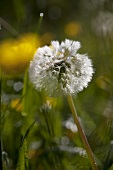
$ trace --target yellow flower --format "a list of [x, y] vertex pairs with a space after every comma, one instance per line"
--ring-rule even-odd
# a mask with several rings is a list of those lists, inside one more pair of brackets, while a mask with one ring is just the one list
[[27, 34], [22, 35], [16, 39], [11, 39], [2, 41], [0, 44], [0, 65], [3, 73], [10, 74], [15, 74], [24, 72], [27, 67], [29, 64], [30, 60], [32, 60], [34, 54], [37, 48], [38, 47], [40, 46], [40, 42], [38, 36], [35, 34], [31, 33], [27, 33]]
[[49, 107], [49, 105], [54, 108], [56, 107], [58, 103], [57, 98], [49, 97], [47, 97], [46, 99], [46, 103]]

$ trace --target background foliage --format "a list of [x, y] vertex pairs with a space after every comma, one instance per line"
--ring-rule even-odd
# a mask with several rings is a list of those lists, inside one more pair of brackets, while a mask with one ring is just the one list
[[[29, 81], [28, 72], [29, 63], [32, 58], [35, 51], [39, 46], [48, 45], [52, 39], [61, 41], [67, 38], [80, 41], [82, 45], [80, 52], [84, 53], [88, 53], [93, 62], [95, 72], [93, 79], [88, 88], [81, 92], [77, 96], [73, 96], [74, 100], [81, 122], [83, 126], [89, 142], [99, 166], [99, 170], [113, 170], [113, 46], [113, 0], [67, 0], [63, 1], [57, 0], [18, 0], [20, 1], [13, 0], [9, 1], [5, 0], [0, 0], [0, 29], [0, 48], [1, 98], [1, 150], [4, 169], [9, 170], [9, 169], [14, 170], [16, 169], [21, 170], [27, 169], [34, 170], [51, 170], [55, 169], [70, 170], [87, 170], [91, 169], [87, 156], [84, 149], [76, 127], [73, 122], [66, 98], [62, 93], [51, 97], [46, 95], [44, 91], [39, 92], [35, 90]], [[40, 17], [40, 13], [44, 13], [44, 17]]]

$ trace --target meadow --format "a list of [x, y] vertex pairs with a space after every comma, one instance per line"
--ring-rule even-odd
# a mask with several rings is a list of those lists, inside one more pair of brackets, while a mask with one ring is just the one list
[[[62, 0], [39, 0], [19, 1], [13, 0], [10, 2], [6, 0], [1, 0], [0, 3], [0, 87], [0, 146], [0, 169], [7, 170], [113, 170], [113, 1], [111, 0]], [[38, 79], [36, 74], [36, 81], [34, 86], [32, 81], [33, 77], [30, 70], [30, 64], [37, 50], [46, 46], [52, 50], [54, 45], [50, 45], [52, 41], [65, 42], [66, 39], [75, 42], [80, 42], [81, 46], [76, 53], [83, 54], [88, 57], [92, 64], [91, 66], [87, 65], [85, 67], [86, 72], [88, 67], [93, 69], [93, 73], [90, 74], [91, 79], [86, 88], [81, 89], [80, 85], [77, 84], [78, 91], [73, 93], [73, 91], [70, 99], [71, 87], [66, 92], [66, 85], [65, 78], [61, 76], [67, 73], [66, 68], [70, 71], [71, 63], [65, 65], [65, 67], [62, 59], [58, 64], [56, 59], [55, 64], [51, 66], [47, 65], [47, 70], [54, 71], [51, 75], [55, 74], [59, 71], [58, 82], [64, 85], [59, 91], [53, 90], [55, 82], [49, 76], [49, 71], [47, 75], [40, 73], [45, 79]], [[67, 52], [63, 54], [63, 50], [53, 57], [60, 56], [61, 52], [66, 58]], [[44, 88], [36, 88], [36, 86], [42, 87], [40, 83], [44, 84]], [[85, 136], [80, 137], [83, 130]], [[84, 142], [86, 138], [89, 146]], [[72, 66], [78, 69], [78, 65]], [[73, 60], [76, 64], [77, 59]], [[71, 79], [71, 74], [68, 78]], [[87, 78], [83, 81], [87, 81]]]

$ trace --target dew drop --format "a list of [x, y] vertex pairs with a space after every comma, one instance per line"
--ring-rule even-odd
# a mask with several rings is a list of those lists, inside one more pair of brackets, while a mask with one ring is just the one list
[[40, 13], [40, 17], [43, 17], [44, 15], [44, 13]]

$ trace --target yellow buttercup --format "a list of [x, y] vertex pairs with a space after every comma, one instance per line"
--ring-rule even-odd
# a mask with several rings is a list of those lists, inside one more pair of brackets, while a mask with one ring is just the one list
[[2, 72], [6, 74], [19, 74], [25, 71], [25, 70], [29, 64], [30, 60], [32, 60], [34, 54], [36, 50], [40, 45], [40, 41], [38, 36], [35, 34], [31, 33], [27, 33], [22, 35], [16, 39], [7, 39], [1, 42], [0, 45], [0, 64]]

